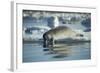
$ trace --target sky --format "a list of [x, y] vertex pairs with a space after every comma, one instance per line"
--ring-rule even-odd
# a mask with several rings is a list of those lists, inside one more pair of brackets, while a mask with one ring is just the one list
[[26, 27], [31, 27], [35, 25], [40, 26], [48, 26], [52, 28], [53, 27], [60, 26], [58, 25], [63, 25], [68, 26], [72, 28], [78, 29], [82, 30], [80, 29], [84, 30], [91, 27], [91, 14], [90, 13], [86, 13], [72, 12], [62, 12], [48, 11], [41, 11], [27, 10], [23, 10], [23, 26]]

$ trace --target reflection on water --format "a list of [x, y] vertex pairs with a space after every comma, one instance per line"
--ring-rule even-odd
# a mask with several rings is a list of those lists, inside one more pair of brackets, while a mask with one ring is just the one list
[[90, 48], [90, 43], [77, 43], [63, 44], [58, 44], [51, 48], [52, 47], [48, 48], [44, 48], [43, 49], [42, 44], [34, 43], [36, 44], [32, 43], [24, 43], [23, 46], [23, 62], [33, 62], [48, 61], [57, 61], [72, 60], [84, 60], [92, 58], [91, 57], [91, 48], [90, 50], [91, 46]]

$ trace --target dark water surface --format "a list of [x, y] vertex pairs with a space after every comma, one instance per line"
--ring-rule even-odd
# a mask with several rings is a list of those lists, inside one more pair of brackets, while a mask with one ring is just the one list
[[43, 49], [42, 44], [36, 43], [24, 43], [23, 46], [23, 61], [24, 63], [33, 62], [49, 61], [60, 61], [75, 60], [82, 60], [91, 59], [91, 49], [89, 41], [88, 43], [84, 42], [86, 43], [77, 43], [63, 44], [57, 44], [52, 48], [44, 48]]

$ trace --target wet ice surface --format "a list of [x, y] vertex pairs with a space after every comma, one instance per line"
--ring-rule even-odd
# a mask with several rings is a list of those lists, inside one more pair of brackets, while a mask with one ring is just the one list
[[23, 61], [24, 63], [33, 62], [49, 61], [60, 61], [75, 60], [86, 60], [91, 58], [91, 50], [90, 43], [77, 43], [63, 44], [56, 44], [54, 47], [50, 48], [44, 48], [43, 49], [42, 44], [36, 43], [24, 43], [23, 46]]

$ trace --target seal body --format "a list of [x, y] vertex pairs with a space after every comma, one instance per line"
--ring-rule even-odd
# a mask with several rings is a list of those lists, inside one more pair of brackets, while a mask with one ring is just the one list
[[[69, 28], [65, 26], [59, 26], [57, 27], [52, 29], [48, 31], [43, 34], [43, 45], [44, 49], [46, 47], [51, 47], [49, 46], [53, 47], [55, 43], [55, 40], [64, 39], [68, 38], [72, 38], [76, 36], [77, 34], [78, 33]], [[82, 36], [82, 35], [81, 34], [81, 36]]]

